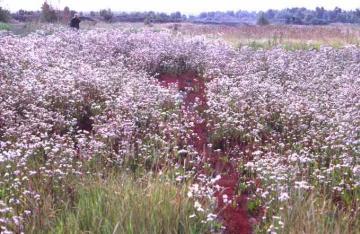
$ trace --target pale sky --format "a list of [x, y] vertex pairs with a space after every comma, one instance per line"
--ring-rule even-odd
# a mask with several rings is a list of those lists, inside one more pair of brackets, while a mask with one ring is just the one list
[[[65, 5], [77, 11], [88, 11], [93, 10], [98, 11], [99, 9], [110, 8], [114, 11], [144, 11], [169, 12], [180, 11], [187, 14], [194, 13], [198, 13], [204, 11], [209, 11], [244, 10], [255, 11], [271, 9], [280, 9], [292, 7], [305, 7], [311, 9], [313, 9], [318, 6], [322, 6], [328, 9], [332, 9], [337, 6], [343, 9], [349, 10], [353, 9], [360, 8], [360, 0], [99, 0], [50, 0], [46, 1], [58, 9], [63, 9]], [[0, 0], [0, 6], [15, 11], [20, 9], [33, 10], [39, 10], [44, 0]]]

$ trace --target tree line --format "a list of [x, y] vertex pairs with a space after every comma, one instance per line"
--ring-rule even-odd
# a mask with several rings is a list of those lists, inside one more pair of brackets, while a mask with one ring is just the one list
[[306, 8], [290, 8], [279, 10], [273, 10], [271, 9], [267, 11], [257, 12], [240, 11], [214, 12], [203, 12], [197, 16], [189, 17], [193, 21], [208, 23], [245, 23], [254, 24], [255, 22], [267, 24], [269, 23], [276, 24], [287, 24], [310, 25], [324, 25], [334, 23], [343, 23], [360, 24], [360, 9], [347, 11], [337, 7], [332, 10], [327, 10], [322, 7], [318, 7], [314, 10], [310, 10]]
[[324, 25], [332, 23], [353, 23], [360, 24], [360, 8], [355, 10], [346, 11], [336, 6], [333, 10], [327, 10], [322, 7], [318, 7], [314, 10], [310, 10], [305, 8], [293, 8], [281, 10], [269, 10], [264, 13], [264, 15], [270, 22], [277, 23], [293, 24], [316, 25]]
[[[270, 10], [262, 12], [236, 11], [229, 11], [223, 12], [219, 11], [213, 12], [203, 12], [197, 15], [192, 15], [188, 16], [178, 12], [168, 14], [150, 11], [146, 12], [114, 12], [110, 9], [103, 9], [97, 12], [93, 11], [85, 13], [79, 12], [81, 16], [91, 18], [95, 20], [110, 22], [143, 22], [146, 24], [156, 23], [179, 22], [211, 23], [214, 24], [239, 24], [243, 23], [248, 24], [289, 24], [312, 25], [324, 25], [334, 23], [353, 23], [360, 24], [360, 9], [352, 10], [347, 11], [337, 7], [332, 10], [328, 10], [318, 6], [315, 10], [311, 10], [304, 8], [290, 8], [279, 10]], [[0, 7], [0, 21], [7, 22], [13, 19], [20, 21], [31, 21], [58, 22], [68, 22], [76, 12], [67, 7], [61, 10], [54, 9], [50, 4], [44, 2], [39, 11], [31, 11], [21, 10], [12, 14], [7, 10]]]

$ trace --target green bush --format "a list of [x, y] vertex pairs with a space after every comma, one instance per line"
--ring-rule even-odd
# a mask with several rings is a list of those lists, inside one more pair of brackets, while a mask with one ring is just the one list
[[261, 14], [257, 21], [257, 25], [263, 26], [268, 25], [270, 24], [269, 20], [266, 18], [264, 14]]
[[10, 30], [10, 26], [7, 24], [5, 23], [1, 23], [0, 21], [0, 31], [6, 30], [4, 31], [6, 31]]

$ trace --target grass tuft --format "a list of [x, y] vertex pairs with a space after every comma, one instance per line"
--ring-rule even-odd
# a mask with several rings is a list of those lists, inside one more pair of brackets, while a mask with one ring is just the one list
[[9, 31], [11, 29], [9, 25], [5, 23], [0, 22], [0, 31]]
[[300, 191], [292, 191], [290, 199], [283, 203], [279, 203], [278, 210], [272, 213], [272, 221], [267, 230], [256, 230], [256, 233], [260, 233], [273, 232], [287, 234], [313, 233], [322, 234], [341, 234], [339, 233], [355, 234], [360, 233], [360, 213], [356, 208], [348, 207], [340, 208], [333, 199], [328, 198], [322, 193], [314, 191], [310, 192]]
[[[176, 185], [169, 181], [147, 176], [135, 179], [131, 176], [123, 174], [104, 180], [97, 178], [90, 178], [80, 186], [76, 195], [76, 201], [74, 205], [67, 204], [66, 208], [58, 215], [54, 225], [48, 230], [52, 233], [205, 233], [210, 231], [210, 224], [201, 221], [205, 219], [202, 214], [198, 214], [193, 205], [193, 201], [186, 195], [187, 185]], [[190, 218], [191, 214], [197, 214], [197, 216]]]

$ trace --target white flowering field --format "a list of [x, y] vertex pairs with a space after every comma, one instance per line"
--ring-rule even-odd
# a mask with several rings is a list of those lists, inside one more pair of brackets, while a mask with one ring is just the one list
[[[62, 220], [66, 209], [75, 214], [79, 213], [82, 188], [94, 186], [92, 180], [103, 184], [117, 173], [138, 177], [145, 175], [164, 181], [157, 185], [163, 188], [170, 184], [175, 192], [170, 202], [186, 201], [186, 207], [175, 226], [179, 229], [168, 231], [175, 233], [314, 233], [360, 233], [360, 48], [353, 46], [337, 49], [322, 46], [319, 50], [287, 51], [278, 47], [268, 50], [236, 49], [222, 41], [178, 35], [164, 31], [101, 29], [76, 32], [71, 30], [56, 29], [50, 32], [36, 32], [23, 37], [9, 35], [0, 37], [0, 233], [69, 233]], [[155, 233], [154, 229], [142, 230], [122, 225], [115, 215], [109, 223], [99, 221], [94, 226], [109, 228], [94, 230], [81, 223], [86, 218], [80, 218], [74, 232], [101, 233]], [[142, 198], [150, 197], [152, 189], [145, 189]], [[123, 210], [123, 217], [131, 215], [133, 211]], [[126, 197], [121, 189], [115, 193]]]

